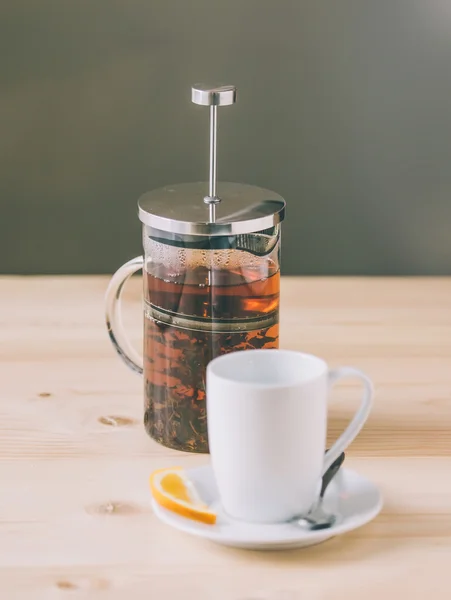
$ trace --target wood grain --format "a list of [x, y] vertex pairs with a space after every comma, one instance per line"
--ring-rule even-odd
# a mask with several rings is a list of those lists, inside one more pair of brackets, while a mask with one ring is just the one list
[[[285, 278], [282, 283], [281, 346], [321, 354], [333, 366], [350, 363], [363, 369], [376, 381], [376, 404], [367, 426], [349, 451], [347, 463], [380, 484], [386, 505], [380, 517], [366, 527], [311, 549], [281, 553], [259, 553], [226, 549], [196, 540], [165, 527], [152, 516], [146, 479], [153, 469], [179, 462], [188, 466], [205, 463], [206, 457], [176, 454], [151, 442], [142, 428], [142, 381], [118, 361], [104, 329], [103, 296], [108, 281], [105, 277], [7, 277], [0, 280], [0, 598], [7, 600], [69, 598], [174, 598], [220, 600], [374, 599], [382, 597], [451, 598], [447, 572], [451, 555], [451, 279]], [[337, 436], [351, 415], [357, 399], [358, 387], [346, 383], [335, 390], [329, 429], [330, 440]], [[126, 321], [138, 346], [141, 334], [140, 280], [135, 278], [126, 290]]]

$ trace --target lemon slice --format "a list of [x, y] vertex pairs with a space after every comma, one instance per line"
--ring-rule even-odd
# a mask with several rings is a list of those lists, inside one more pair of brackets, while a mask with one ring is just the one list
[[186, 518], [202, 522], [208, 524], [214, 524], [216, 521], [216, 514], [210, 510], [208, 506], [202, 501], [192, 481], [190, 481], [182, 467], [173, 467], [156, 471], [150, 475], [150, 486], [153, 497], [161, 506]]

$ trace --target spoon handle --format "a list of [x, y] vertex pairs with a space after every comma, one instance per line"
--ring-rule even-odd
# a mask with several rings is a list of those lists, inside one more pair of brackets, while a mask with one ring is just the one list
[[323, 497], [328, 486], [331, 481], [335, 476], [343, 463], [345, 458], [345, 454], [343, 451], [339, 456], [332, 464], [329, 468], [324, 475], [322, 479], [322, 484], [320, 494], [320, 498], [324, 498]]

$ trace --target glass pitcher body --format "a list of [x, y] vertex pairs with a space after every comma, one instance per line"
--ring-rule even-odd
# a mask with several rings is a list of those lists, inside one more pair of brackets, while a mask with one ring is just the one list
[[221, 240], [226, 247], [211, 249], [185, 248], [181, 239], [179, 246], [171, 246], [155, 240], [148, 228], [144, 227], [144, 345], [145, 427], [153, 439], [171, 448], [201, 452], [208, 452], [207, 431], [205, 373], [207, 364], [218, 355], [251, 348], [278, 348], [279, 296], [280, 280], [279, 261], [279, 233], [270, 252], [264, 256], [258, 256], [246, 250], [231, 247], [233, 239]]
[[[169, 240], [157, 229], [143, 225], [144, 256], [129, 262], [113, 278], [108, 295], [110, 300], [107, 318], [111, 338], [122, 358], [135, 370], [144, 374], [144, 422], [146, 430], [153, 439], [168, 447], [183, 451], [208, 452], [205, 373], [209, 361], [224, 353], [250, 349], [277, 348], [279, 337], [280, 247], [280, 226], [243, 236], [224, 236], [192, 240], [191, 236], [178, 235]], [[144, 325], [143, 360], [137, 361], [123, 345], [125, 337], [121, 329], [117, 303], [124, 280], [139, 268], [143, 269]]]

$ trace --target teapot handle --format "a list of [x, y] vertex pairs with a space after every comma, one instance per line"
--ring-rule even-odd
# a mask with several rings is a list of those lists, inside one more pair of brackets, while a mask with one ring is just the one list
[[115, 349], [126, 365], [139, 374], [143, 374], [143, 358], [134, 348], [131, 344], [125, 332], [122, 321], [121, 304], [121, 295], [124, 285], [130, 277], [134, 273], [143, 268], [144, 261], [142, 255], [129, 261], [120, 267], [115, 273], [111, 279], [107, 289], [105, 299], [106, 323], [110, 339]]

